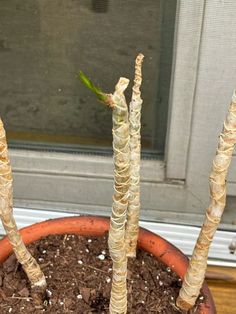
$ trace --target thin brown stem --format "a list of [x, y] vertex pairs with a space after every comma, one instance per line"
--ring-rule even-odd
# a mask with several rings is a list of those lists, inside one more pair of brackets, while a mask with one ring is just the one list
[[226, 203], [226, 178], [228, 170], [232, 157], [232, 153], [236, 143], [236, 95], [235, 92], [224, 124], [222, 132], [220, 135], [216, 155], [213, 161], [212, 170], [210, 176], [210, 193], [211, 201], [206, 213], [205, 219], [195, 246], [191, 260], [186, 274], [184, 278], [182, 287], [177, 300], [177, 304], [182, 310], [187, 310], [193, 307], [198, 296], [203, 283], [207, 265], [208, 251], [216, 230], [220, 222]]
[[15, 220], [13, 214], [13, 201], [12, 174], [8, 152], [5, 130], [2, 122], [0, 118], [0, 215], [4, 228], [15, 253], [17, 259], [22, 266], [28, 277], [31, 283], [33, 289], [45, 291], [46, 287], [46, 282], [45, 277], [38, 264], [29, 252], [23, 243], [22, 238], [17, 228]]

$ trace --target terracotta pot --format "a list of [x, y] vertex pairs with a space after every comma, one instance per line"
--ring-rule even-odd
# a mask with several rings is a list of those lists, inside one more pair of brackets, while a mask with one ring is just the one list
[[[80, 216], [78, 217], [71, 217], [55, 219], [35, 224], [20, 230], [25, 244], [29, 244], [51, 234], [77, 234], [87, 236], [99, 236], [104, 234], [109, 228], [109, 219], [95, 216]], [[139, 247], [150, 253], [169, 267], [181, 277], [182, 279], [186, 271], [188, 264], [188, 258], [178, 249], [170, 243], [161, 237], [145, 229], [140, 228], [138, 243]], [[206, 283], [203, 286], [203, 291], [206, 297], [206, 301], [201, 305], [200, 314], [212, 314], [216, 313], [214, 302], [211, 294]], [[0, 242], [0, 262], [3, 262], [12, 252], [12, 248], [7, 238], [5, 236]]]

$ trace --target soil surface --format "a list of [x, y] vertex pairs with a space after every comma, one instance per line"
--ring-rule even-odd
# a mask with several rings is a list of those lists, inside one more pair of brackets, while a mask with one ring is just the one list
[[[112, 264], [109, 256], [107, 244], [107, 235], [99, 238], [87, 237], [83, 237], [75, 235], [54, 235], [42, 239], [29, 246], [30, 251], [39, 263], [47, 279], [47, 298], [42, 305], [35, 305], [31, 295], [30, 286], [24, 272], [16, 260], [15, 256], [12, 254], [0, 268], [0, 314], [8, 313], [17, 314], [22, 313], [26, 314], [39, 313], [78, 313], [82, 314], [104, 313], [108, 313], [110, 291], [111, 287], [112, 269]], [[147, 313], [180, 314], [181, 312], [175, 308], [175, 302], [182, 281], [168, 268], [159, 262], [146, 252], [138, 250], [136, 259], [129, 261], [128, 270], [128, 313]], [[193, 309], [191, 313], [198, 313], [197, 309]]]

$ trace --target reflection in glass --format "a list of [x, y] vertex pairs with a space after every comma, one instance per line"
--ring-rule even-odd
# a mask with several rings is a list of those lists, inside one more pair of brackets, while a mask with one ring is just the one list
[[[134, 61], [138, 52], [142, 52], [145, 56], [143, 67], [143, 82], [142, 89], [144, 101], [143, 105], [142, 130], [143, 148], [156, 154], [162, 154], [164, 150], [172, 57], [176, 1], [170, 0], [148, 0], [144, 1], [134, 0], [129, 1], [123, 0], [51, 0], [25, 1], [10, 0], [0, 2], [0, 75], [1, 79], [0, 90], [0, 113], [5, 123], [11, 143], [22, 147], [28, 143], [32, 148], [47, 143], [52, 148], [60, 147], [76, 150], [86, 148], [111, 147], [111, 112], [97, 102], [96, 98], [76, 79], [76, 73], [81, 69], [106, 92], [112, 92], [119, 77], [125, 76], [133, 80], [134, 72]], [[131, 85], [127, 97], [130, 98]]]

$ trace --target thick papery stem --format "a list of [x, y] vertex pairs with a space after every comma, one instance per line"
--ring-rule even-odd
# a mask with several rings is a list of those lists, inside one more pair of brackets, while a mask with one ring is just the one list
[[132, 97], [129, 110], [130, 132], [130, 177], [129, 200], [127, 214], [126, 233], [125, 238], [127, 254], [128, 257], [136, 257], [136, 251], [138, 235], [139, 227], [140, 205], [140, 165], [141, 143], [141, 136], [140, 132], [141, 128], [141, 114], [142, 102], [140, 89], [142, 81], [142, 74], [141, 69], [144, 56], [140, 53], [137, 57], [135, 63], [135, 76]]
[[236, 143], [236, 94], [235, 91], [232, 100], [224, 125], [222, 132], [219, 137], [219, 141], [210, 176], [210, 194], [211, 200], [209, 208], [207, 209], [205, 219], [196, 244], [193, 253], [187, 272], [184, 278], [182, 287], [177, 300], [177, 306], [183, 310], [188, 310], [194, 305], [198, 296], [204, 280], [207, 262], [209, 248], [225, 207], [226, 199], [226, 177], [231, 160], [234, 147]]
[[13, 216], [13, 199], [12, 174], [8, 152], [5, 132], [3, 124], [0, 118], [0, 215], [4, 228], [15, 253], [17, 259], [22, 266], [28, 277], [31, 283], [32, 288], [36, 290], [41, 294], [46, 288], [46, 282], [45, 277], [39, 266], [36, 261], [31, 255], [25, 246], [23, 242], [20, 234], [17, 228], [15, 220]]
[[124, 94], [124, 90], [128, 87], [129, 80], [121, 77], [115, 88], [115, 91], [111, 98], [113, 110], [113, 139], [114, 161], [114, 189], [113, 202], [110, 226], [108, 242], [110, 254], [113, 262], [113, 273], [111, 294], [109, 310], [111, 314], [122, 314], [127, 312], [127, 288], [126, 284], [127, 272], [127, 262], [125, 242], [125, 229], [126, 215], [128, 203], [128, 195], [130, 179], [129, 166], [130, 162], [129, 131], [128, 110]]

